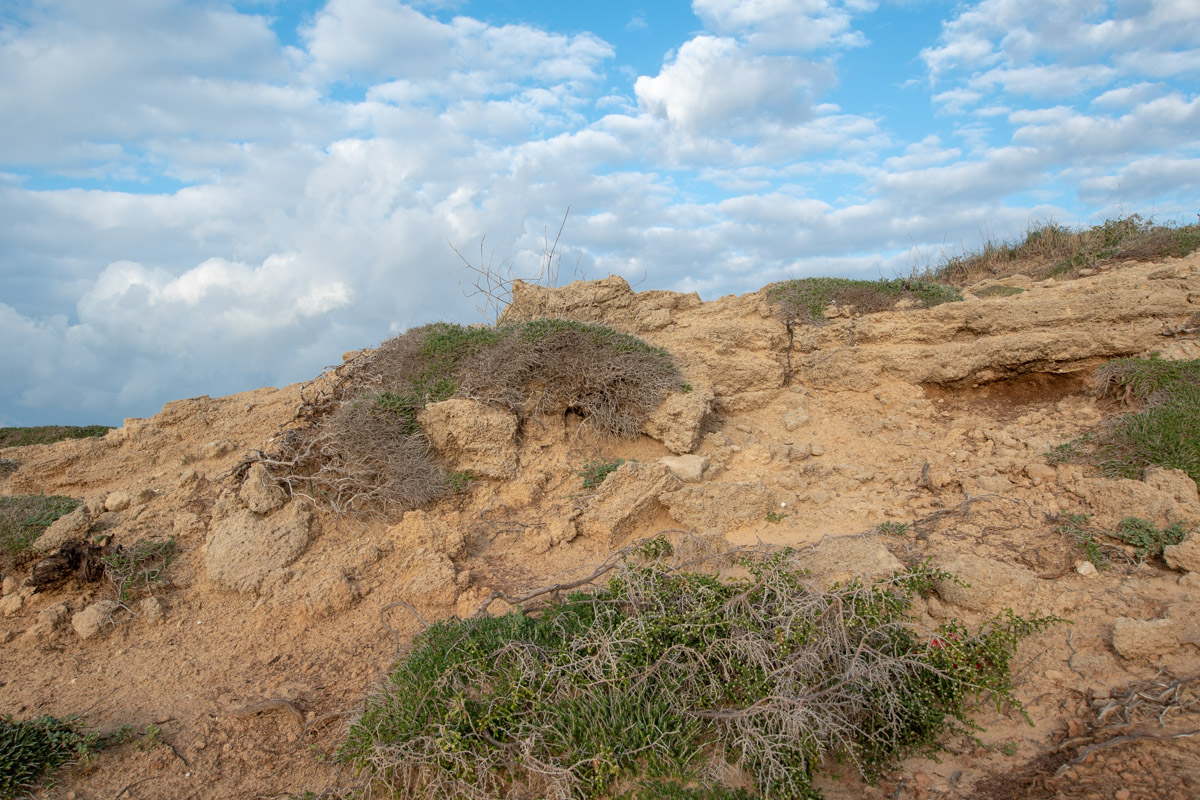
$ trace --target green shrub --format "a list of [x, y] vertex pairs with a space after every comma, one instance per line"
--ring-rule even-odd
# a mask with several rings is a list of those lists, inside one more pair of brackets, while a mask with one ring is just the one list
[[[427, 628], [354, 724], [339, 754], [395, 797], [612, 796], [615, 787], [634, 785], [630, 797], [730, 798], [745, 797], [816, 798], [812, 780], [826, 755], [846, 759], [872, 781], [908, 754], [934, 752], [945, 735], [974, 729], [966, 714], [980, 693], [990, 693], [997, 706], [1015, 703], [1009, 664], [1019, 639], [1057, 620], [998, 616], [973, 634], [954, 620], [922, 638], [903, 623], [913, 594], [948, 576], [924, 566], [868, 588], [856, 582], [825, 592], [808, 587], [792, 553], [746, 562], [751, 578], [736, 580], [670, 570], [660, 563], [629, 559], [604, 588], [575, 593], [534, 613], [451, 620]], [[710, 784], [713, 758], [744, 769], [757, 783], [752, 794]]]
[[62, 496], [28, 495], [0, 496], [0, 554], [9, 559], [22, 559], [28, 556], [33, 542], [57, 519], [75, 509], [79, 504], [77, 500]]
[[104, 436], [111, 428], [107, 426], [91, 425], [93, 426], [46, 426], [24, 427], [0, 427], [0, 448], [27, 446], [37, 444], [46, 444], [69, 439], [77, 439]]
[[99, 745], [98, 735], [83, 733], [76, 718], [57, 719], [49, 716], [27, 721], [16, 720], [8, 714], [0, 722], [0, 799], [7, 800], [28, 796], [39, 787], [52, 785], [52, 773], [56, 769], [87, 758]]

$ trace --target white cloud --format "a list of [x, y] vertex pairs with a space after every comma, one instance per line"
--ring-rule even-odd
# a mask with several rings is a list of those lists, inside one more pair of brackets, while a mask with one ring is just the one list
[[691, 133], [704, 134], [738, 133], [762, 123], [796, 124], [812, 117], [814, 98], [829, 82], [830, 76], [826, 68], [793, 56], [750, 55], [738, 41], [730, 38], [702, 35], [691, 39], [682, 46], [674, 59], [655, 77], [640, 77], [634, 85], [640, 106], [647, 112]]
[[692, 7], [708, 29], [720, 35], [742, 37], [756, 50], [785, 49], [791, 51], [811, 51], [830, 46], [851, 47], [866, 44], [865, 36], [851, 29], [851, 13], [864, 11], [873, 7], [872, 3], [842, 3], [826, 0], [693, 0]]

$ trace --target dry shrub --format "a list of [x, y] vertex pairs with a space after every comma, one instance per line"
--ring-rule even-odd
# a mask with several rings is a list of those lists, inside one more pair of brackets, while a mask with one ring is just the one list
[[337, 511], [401, 511], [420, 507], [448, 493], [446, 474], [438, 465], [416, 417], [425, 404], [462, 396], [511, 409], [523, 417], [576, 410], [599, 432], [622, 436], [636, 436], [646, 418], [679, 383], [679, 374], [667, 351], [602, 326], [559, 320], [537, 320], [503, 327], [469, 327], [440, 323], [409, 330], [338, 370], [328, 393], [308, 403], [298, 416], [300, 425], [279, 435], [272, 453], [259, 458], [272, 476], [292, 494]]
[[461, 379], [462, 395], [506, 407], [527, 417], [576, 411], [600, 432], [625, 437], [636, 437], [643, 422], [679, 383], [679, 374], [669, 355], [662, 349], [650, 347], [640, 340], [601, 326], [561, 320], [539, 320], [511, 327], [506, 336], [465, 363]]

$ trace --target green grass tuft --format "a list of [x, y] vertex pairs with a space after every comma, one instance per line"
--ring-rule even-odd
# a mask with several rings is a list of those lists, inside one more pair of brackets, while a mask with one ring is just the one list
[[1101, 467], [1106, 474], [1137, 479], [1146, 467], [1152, 465], [1185, 471], [1194, 480], [1200, 483], [1200, 360], [1174, 361], [1129, 358], [1112, 361], [1097, 370], [1097, 380], [1106, 394], [1143, 405], [1142, 411], [1123, 415], [1098, 438], [1097, 449]]
[[13, 800], [31, 795], [37, 788], [53, 786], [53, 772], [57, 769], [87, 758], [101, 745], [98, 735], [83, 733], [77, 718], [57, 719], [49, 716], [27, 721], [16, 720], [8, 714], [0, 722], [0, 800]]
[[22, 557], [28, 554], [33, 542], [57, 519], [75, 509], [80, 504], [77, 500], [62, 496], [28, 495], [0, 496], [0, 552], [9, 556]]

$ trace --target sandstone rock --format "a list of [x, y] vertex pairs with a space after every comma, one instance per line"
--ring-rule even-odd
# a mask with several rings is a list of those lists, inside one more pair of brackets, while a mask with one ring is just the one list
[[291, 504], [270, 517], [262, 517], [249, 510], [224, 506], [214, 517], [207, 537], [204, 562], [209, 579], [227, 588], [240, 592], [257, 592], [285, 576], [283, 570], [297, 559], [306, 548], [310, 539], [311, 513], [299, 502]]
[[1170, 545], [1163, 548], [1163, 557], [1169, 567], [1191, 573], [1200, 573], [1200, 535], [1193, 531], [1179, 545]]
[[152, 623], [161, 623], [165, 617], [165, 609], [160, 599], [152, 596], [143, 599], [138, 605], [138, 614], [146, 621]]
[[1107, 528], [1115, 528], [1120, 521], [1131, 514], [1148, 520], [1160, 527], [1167, 525], [1176, 520], [1181, 509], [1173, 495], [1141, 481], [1127, 479], [1083, 478], [1075, 482], [1074, 491], [1085, 500], [1089, 511], [1095, 515], [1095, 523]]
[[683, 455], [672, 457], [664, 457], [659, 459], [658, 463], [666, 465], [680, 480], [690, 483], [701, 481], [707, 462], [703, 457], [696, 455]]
[[406, 513], [400, 523], [389, 528], [388, 535], [395, 544], [395, 551], [402, 559], [399, 566], [400, 584], [404, 599], [418, 607], [443, 607], [455, 604], [459, 593], [458, 570], [453, 560], [463, 555], [465, 539], [461, 531], [446, 525], [422, 511], [411, 511]]
[[671, 517], [683, 524], [700, 529], [717, 528], [728, 530], [765, 520], [767, 513], [775, 509], [778, 504], [773, 494], [760, 482], [743, 482], [739, 483], [710, 483], [694, 486], [686, 486], [661, 494], [659, 500], [668, 507]]
[[51, 605], [39, 612], [38, 617], [34, 625], [24, 632], [23, 639], [34, 641], [47, 638], [53, 635], [56, 629], [70, 616], [71, 612], [65, 603], [60, 602]]
[[104, 511], [124, 511], [131, 506], [142, 505], [149, 502], [154, 497], [154, 493], [148, 489], [141, 489], [137, 492], [128, 492], [123, 489], [109, 494], [104, 500]]
[[836, 582], [844, 585], [855, 577], [860, 577], [868, 585], [890, 577], [895, 573], [904, 569], [904, 565], [884, 547], [877, 537], [846, 536], [825, 539], [813, 550], [800, 553], [798, 559], [802, 566], [811, 572], [811, 580], [822, 589], [827, 589]]
[[1170, 496], [1177, 502], [1184, 504], [1200, 504], [1200, 492], [1195, 481], [1184, 471], [1179, 469], [1166, 469], [1154, 466], [1145, 469], [1144, 482], [1148, 485]]
[[1083, 561], [1076, 566], [1075, 569], [1076, 573], [1082, 576], [1089, 576], [1097, 574], [1097, 570], [1094, 564], [1089, 561]]
[[678, 454], [691, 453], [699, 443], [705, 418], [711, 413], [714, 397], [712, 389], [706, 386], [698, 386], [686, 393], [674, 393], [668, 396], [642, 426], [642, 432], [661, 442], [672, 452]]
[[605, 479], [576, 522], [576, 529], [580, 535], [609, 547], [617, 547], [653, 520], [662, 510], [661, 495], [679, 486], [680, 482], [668, 466], [660, 463], [648, 464], [627, 461]]
[[1178, 646], [1178, 623], [1169, 619], [1160, 619], [1148, 621], [1119, 617], [1114, 621], [1112, 639], [1114, 650], [1123, 657], [1133, 659], [1155, 657], [1175, 650]]
[[1027, 477], [1029, 477], [1035, 486], [1039, 485], [1044, 482], [1050, 482], [1054, 481], [1057, 475], [1057, 471], [1052, 467], [1045, 464], [1032, 463], [1026, 465], [1023, 470]]
[[122, 607], [117, 603], [110, 600], [103, 600], [89, 606], [72, 617], [72, 626], [79, 637], [83, 639], [89, 639], [106, 630], [115, 626], [112, 616]]
[[199, 448], [198, 454], [200, 459], [205, 460], [218, 458], [227, 454], [236, 449], [236, 445], [232, 442], [228, 440], [223, 439], [206, 443]]
[[7, 575], [0, 584], [0, 595], [6, 596], [14, 594], [20, 590], [20, 582], [14, 575]]
[[801, 407], [796, 407], [783, 416], [784, 427], [789, 431], [793, 431], [809, 422], [810, 417], [807, 411]]
[[248, 470], [239, 491], [239, 497], [248, 509], [258, 514], [267, 514], [282, 507], [288, 499], [285, 490], [271, 479], [262, 463], [255, 463]]
[[1009, 607], [1018, 613], [1027, 613], [1033, 607], [1033, 596], [1038, 583], [1035, 575], [1026, 568], [968, 554], [951, 554], [934, 560], [933, 565], [954, 575], [967, 586], [962, 586], [950, 580], [937, 581], [936, 591], [945, 602], [965, 610], [986, 613], [995, 613]]
[[9, 617], [20, 611], [24, 604], [24, 598], [19, 594], [9, 594], [0, 599], [0, 616]]
[[70, 541], [77, 541], [86, 539], [91, 523], [89, 511], [86, 506], [82, 505], [61, 517], [49, 526], [33, 543], [33, 549], [42, 553], [57, 551], [62, 545]]
[[512, 412], [467, 399], [453, 399], [427, 405], [419, 416], [421, 427], [439, 454], [453, 470], [470, 472], [476, 476], [503, 479], [514, 477], [518, 468], [516, 438], [519, 418]]

